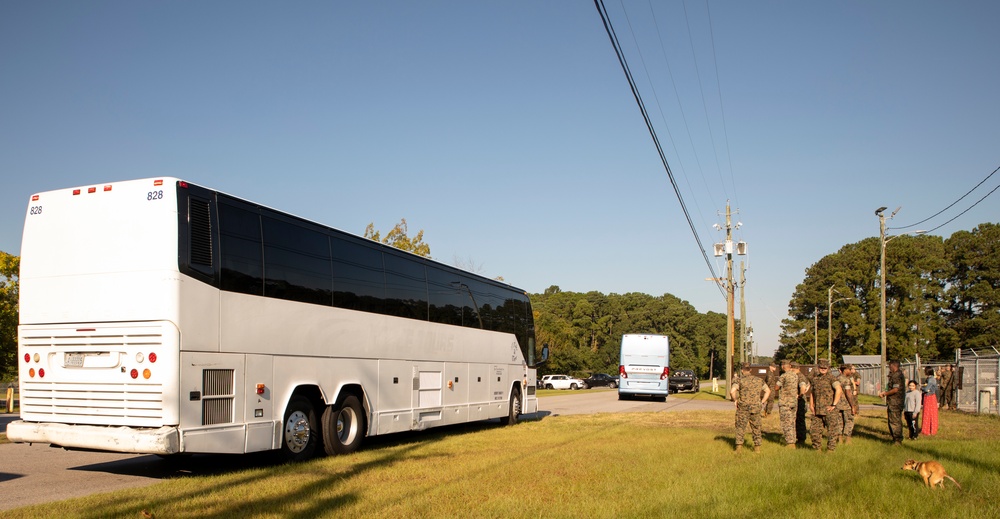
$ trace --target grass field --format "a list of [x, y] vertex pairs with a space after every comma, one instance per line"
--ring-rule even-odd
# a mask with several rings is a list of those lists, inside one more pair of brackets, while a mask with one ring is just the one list
[[[887, 441], [884, 409], [862, 412], [853, 442], [830, 453], [781, 448], [777, 415], [764, 419], [765, 443], [761, 453], [733, 453], [733, 412], [708, 411], [560, 416], [504, 427], [488, 423], [374, 439], [359, 453], [293, 465], [273, 465], [261, 457], [195, 457], [186, 461], [202, 468], [152, 486], [8, 511], [4, 517], [141, 517], [144, 510], [158, 517], [398, 517], [685, 517], [689, 518], [794, 517], [908, 517], [961, 518], [1000, 517], [1000, 421], [996, 417], [942, 412], [939, 435], [892, 447]], [[916, 473], [899, 470], [906, 458], [940, 460], [964, 488], [925, 489]]]

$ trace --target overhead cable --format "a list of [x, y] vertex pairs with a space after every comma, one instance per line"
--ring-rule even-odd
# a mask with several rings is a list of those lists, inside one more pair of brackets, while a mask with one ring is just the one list
[[[892, 228], [898, 230], [914, 227], [930, 220], [940, 215], [955, 205], [981, 186], [984, 183], [992, 177], [1000, 168], [998, 167], [980, 182], [961, 197], [937, 213], [925, 219], [910, 225], [895, 227]], [[981, 199], [954, 218], [935, 228], [936, 229], [952, 221], [966, 212], [977, 204], [983, 200]], [[982, 198], [984, 199], [997, 189], [995, 189]]]
[[[662, 148], [631, 73], [618, 39], [612, 26], [604, 4], [602, 0], [595, 0], [595, 5], [601, 17], [605, 28], [641, 113], [675, 193], [698, 247], [711, 274], [713, 279], [718, 280], [720, 279], [716, 273], [699, 236]], [[721, 283], [716, 280], [716, 285], [724, 297], [726, 296]]]

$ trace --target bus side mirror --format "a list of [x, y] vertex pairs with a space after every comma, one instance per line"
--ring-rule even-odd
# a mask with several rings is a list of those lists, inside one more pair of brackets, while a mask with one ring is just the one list
[[549, 346], [547, 345], [543, 345], [541, 354], [541, 358], [538, 362], [538, 364], [540, 364], [546, 362], [549, 356]]

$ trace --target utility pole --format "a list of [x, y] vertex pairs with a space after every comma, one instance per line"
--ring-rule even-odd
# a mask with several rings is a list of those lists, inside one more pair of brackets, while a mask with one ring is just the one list
[[747, 347], [747, 339], [746, 310], [744, 290], [746, 281], [744, 261], [742, 259], [740, 263], [741, 276], [740, 285], [741, 315], [740, 351], [741, 355], [741, 363], [745, 363], [748, 362]]
[[735, 291], [732, 268], [732, 231], [730, 205], [727, 200], [726, 211], [726, 236], [727, 290], [727, 352], [726, 375], [726, 393], [730, 395], [733, 370], [734, 336], [735, 327], [734, 318], [734, 305]]
[[[724, 255], [726, 259], [726, 280], [727, 308], [727, 342], [726, 371], [725, 375], [727, 394], [731, 386], [735, 339], [735, 318], [734, 314], [735, 286], [733, 275], [733, 261], [734, 245], [732, 239], [732, 230], [741, 227], [742, 223], [737, 221], [735, 228], [732, 224], [730, 203], [727, 200], [725, 220], [726, 239], [724, 243], [715, 243], [715, 256], [720, 257]], [[746, 243], [742, 241], [736, 244], [736, 254], [741, 255], [746, 255]], [[721, 230], [720, 225], [714, 224], [715, 229]], [[721, 280], [712, 278], [717, 282]]]
[[881, 372], [880, 385], [886, 383], [886, 310], [885, 269], [885, 249], [886, 245], [885, 234], [886, 229], [884, 211], [888, 207], [882, 207], [874, 211], [880, 222], [880, 286], [880, 330]]

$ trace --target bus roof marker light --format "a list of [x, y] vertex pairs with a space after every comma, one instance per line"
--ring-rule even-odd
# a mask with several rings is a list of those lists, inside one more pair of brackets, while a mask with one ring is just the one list
[[81, 193], [81, 189], [74, 189], [72, 193], [74, 196], [82, 194]]
[[161, 179], [155, 179], [153, 183], [154, 186], [162, 186], [163, 182], [163, 180]]
[[38, 201], [39, 199], [39, 195], [35, 194], [37, 195], [32, 195], [31, 200], [32, 201]]
[[96, 187], [89, 187], [88, 189], [88, 193], [96, 193]]
[[178, 186], [181, 188], [187, 189], [189, 186], [189, 184], [185, 181], [178, 181]]
[[112, 191], [112, 185], [105, 185], [103, 189], [105, 192], [109, 192]]

